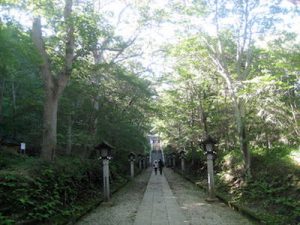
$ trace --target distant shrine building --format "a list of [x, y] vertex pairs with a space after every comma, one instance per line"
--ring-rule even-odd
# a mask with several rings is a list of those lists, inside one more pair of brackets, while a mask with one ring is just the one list
[[150, 143], [151, 148], [150, 155], [150, 159], [149, 159], [151, 164], [153, 164], [154, 161], [157, 160], [161, 159], [164, 163], [164, 157], [162, 145], [160, 137], [158, 135], [154, 135], [154, 134], [152, 135], [148, 135], [148, 139]]

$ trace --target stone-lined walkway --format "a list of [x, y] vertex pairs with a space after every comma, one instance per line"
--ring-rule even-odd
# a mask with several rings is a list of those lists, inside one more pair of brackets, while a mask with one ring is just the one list
[[207, 194], [193, 184], [187, 181], [179, 175], [175, 173], [170, 169], [166, 168], [163, 175], [155, 175], [150, 168], [138, 176], [128, 185], [122, 189], [112, 197], [111, 203], [101, 205], [91, 213], [78, 222], [77, 225], [186, 225], [249, 225], [253, 224], [246, 218], [231, 209], [221, 202], [209, 203], [205, 201]]
[[178, 204], [168, 184], [164, 175], [155, 175], [152, 173], [142, 202], [140, 206], [135, 220], [134, 225], [181, 225], [188, 224], [183, 213]]

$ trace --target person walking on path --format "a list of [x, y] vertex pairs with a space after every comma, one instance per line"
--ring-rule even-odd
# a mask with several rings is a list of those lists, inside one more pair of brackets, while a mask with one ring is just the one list
[[158, 163], [158, 162], [156, 159], [153, 163], [153, 167], [155, 172], [155, 175], [157, 175]]
[[162, 171], [164, 166], [164, 163], [163, 162], [160, 158], [158, 164], [160, 175], [162, 175]]

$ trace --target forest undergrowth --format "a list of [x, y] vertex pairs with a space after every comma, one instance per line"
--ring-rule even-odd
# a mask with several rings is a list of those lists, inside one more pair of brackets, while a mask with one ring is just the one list
[[[243, 212], [256, 219], [259, 223], [271, 225], [296, 225], [300, 224], [300, 165], [291, 158], [291, 154], [298, 151], [297, 148], [290, 148], [283, 146], [279, 146], [268, 150], [260, 148], [256, 148], [252, 150], [252, 176], [246, 179], [242, 175], [242, 159], [238, 151], [233, 151], [224, 153], [215, 160], [216, 176], [215, 175], [216, 185], [217, 195], [230, 204], [235, 206]], [[207, 184], [206, 164], [204, 158], [200, 157], [198, 162], [188, 168], [185, 174], [187, 176], [197, 184], [202, 187], [206, 188]]]
[[[86, 159], [82, 159], [74, 157], [59, 157], [56, 161], [51, 163], [43, 161], [35, 157], [25, 156], [4, 151], [0, 151], [0, 225], [23, 224], [63, 224], [74, 219], [81, 215], [90, 208], [102, 201], [102, 185], [100, 160]], [[122, 163], [118, 164], [112, 162], [110, 167], [112, 179], [112, 190], [126, 183], [128, 178], [121, 167]]]

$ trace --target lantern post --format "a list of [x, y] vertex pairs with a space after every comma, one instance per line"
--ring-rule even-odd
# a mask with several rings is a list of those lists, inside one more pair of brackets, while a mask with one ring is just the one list
[[130, 163], [130, 172], [131, 178], [134, 178], [134, 167], [135, 155], [132, 151], [128, 156], [128, 159]]
[[214, 146], [217, 142], [210, 136], [208, 136], [205, 140], [201, 142], [204, 148], [206, 156], [207, 156], [207, 164], [208, 182], [208, 198], [205, 200], [209, 201], [213, 201], [217, 200], [215, 196], [214, 174], [213, 164], [213, 160], [216, 155], [216, 153], [214, 150]]
[[179, 156], [181, 160], [181, 169], [183, 173], [185, 170], [185, 152], [186, 151], [182, 150], [179, 152]]
[[138, 161], [139, 169], [142, 170], [142, 161], [143, 155], [142, 154], [138, 154]]
[[109, 160], [111, 160], [112, 159], [111, 154], [113, 147], [109, 144], [107, 142], [103, 141], [103, 142], [96, 146], [95, 149], [99, 150], [103, 164], [103, 191], [104, 199], [105, 201], [109, 201], [110, 197], [110, 190], [109, 173], [110, 175], [109, 168]]
[[175, 159], [176, 161], [176, 153], [174, 152], [172, 153], [171, 154], [172, 166], [175, 170], [176, 163]]

